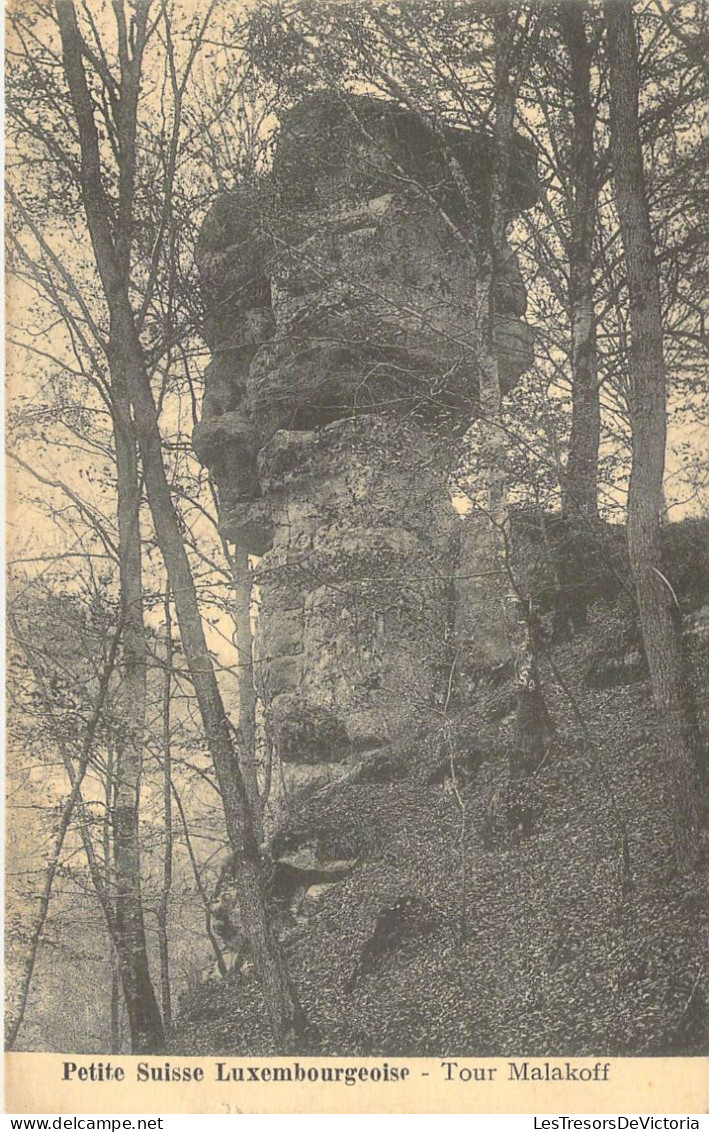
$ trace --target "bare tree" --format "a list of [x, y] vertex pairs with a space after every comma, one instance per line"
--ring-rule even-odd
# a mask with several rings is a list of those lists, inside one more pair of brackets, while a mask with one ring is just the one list
[[513, 773], [532, 770], [542, 758], [553, 728], [542, 692], [535, 649], [533, 611], [526, 607], [510, 565], [511, 534], [506, 471], [508, 438], [503, 422], [502, 391], [494, 333], [496, 292], [495, 281], [504, 252], [509, 215], [509, 183], [517, 93], [521, 82], [528, 44], [529, 26], [522, 23], [516, 10], [509, 3], [498, 3], [494, 11], [494, 152], [490, 206], [491, 242], [489, 247], [476, 257], [479, 276], [477, 321], [478, 325], [480, 396], [483, 419], [489, 516], [494, 532], [507, 631], [514, 658], [517, 687], [517, 742], [519, 758], [513, 760]]
[[573, 132], [569, 170], [572, 198], [570, 215], [569, 266], [569, 296], [571, 320], [572, 416], [568, 458], [564, 487], [564, 504], [566, 513], [594, 520], [597, 516], [598, 451], [600, 442], [600, 409], [596, 349], [596, 316], [594, 306], [594, 240], [598, 176], [594, 136], [595, 114], [591, 89], [591, 66], [593, 46], [588, 37], [585, 20], [587, 10], [585, 4], [562, 3], [560, 7], [560, 29], [569, 59], [572, 100]]
[[165, 592], [164, 607], [165, 635], [164, 684], [162, 711], [163, 808], [164, 833], [162, 882], [157, 911], [160, 966], [162, 1018], [166, 1033], [170, 1034], [172, 1027], [172, 1007], [168, 927], [168, 915], [172, 888], [173, 864], [172, 761], [171, 710], [173, 651], [170, 593], [168, 585]]
[[[35, 923], [31, 932], [24, 962], [16, 1010], [6, 1021], [6, 1045], [9, 1050], [14, 1047], [24, 1020], [29, 992], [35, 969], [39, 946], [49, 910], [52, 893], [66, 837], [75, 814], [75, 810], [81, 799], [81, 793], [93, 748], [96, 731], [104, 709], [110, 680], [116, 665], [122, 625], [114, 635], [99, 683], [94, 707], [87, 725], [76, 770], [69, 795], [63, 806], [55, 839], [47, 865]], [[15, 641], [23, 651], [31, 670], [33, 666], [33, 658], [25, 637], [14, 615], [10, 612], [10, 623]], [[43, 689], [43, 677], [37, 668], [39, 687]]]
[[119, 157], [119, 197], [113, 225], [111, 205], [105, 191], [103, 162], [85, 65], [90, 56], [78, 25], [72, 0], [59, 0], [56, 10], [62, 44], [63, 64], [78, 135], [81, 160], [79, 184], [93, 251], [110, 315], [109, 361], [115, 359], [124, 373], [133, 411], [149, 507], [172, 590], [181, 637], [223, 801], [227, 831], [235, 859], [235, 887], [250, 947], [261, 981], [275, 1038], [286, 1045], [295, 1039], [301, 1020], [293, 990], [267, 918], [259, 855], [248, 798], [236, 756], [226, 713], [204, 634], [193, 577], [177, 519], [164, 466], [156, 407], [130, 292], [130, 272], [126, 270], [130, 250], [135, 185], [137, 110], [143, 55], [150, 32], [148, 0], [137, 4], [129, 35], [123, 6], [117, 6], [120, 78], [117, 85], [115, 122]]
[[122, 679], [120, 692], [122, 725], [117, 739], [113, 825], [116, 943], [133, 1052], [158, 1052], [163, 1048], [165, 1039], [163, 1024], [150, 975], [141, 894], [139, 814], [146, 703], [146, 647], [143, 611], [142, 548], [139, 524], [141, 490], [134, 433], [120, 362], [117, 358], [111, 369], [111, 400], [114, 423], [118, 510], [120, 588], [124, 622]]
[[638, 123], [639, 86], [636, 29], [630, 0], [605, 0], [615, 194], [628, 277], [630, 333], [628, 404], [632, 433], [632, 465], [628, 501], [628, 545], [655, 702], [666, 749], [674, 764], [674, 796], [672, 800], [678, 864], [684, 864], [695, 850], [699, 821], [697, 785], [698, 737], [691, 696], [683, 668], [678, 616], [674, 595], [666, 577], [662, 539], [663, 489], [667, 424], [667, 391], [659, 278], [648, 206], [644, 166]]

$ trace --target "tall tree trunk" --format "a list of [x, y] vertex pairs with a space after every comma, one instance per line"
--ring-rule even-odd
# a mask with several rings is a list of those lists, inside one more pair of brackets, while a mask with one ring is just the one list
[[82, 44], [72, 0], [56, 0], [65, 74], [79, 133], [82, 199], [96, 262], [110, 314], [110, 340], [122, 358], [133, 409], [147, 497], [158, 542], [172, 589], [179, 629], [223, 803], [226, 828], [234, 856], [234, 884], [247, 938], [263, 991], [274, 1037], [281, 1048], [295, 1044], [305, 1025], [279, 948], [268, 922], [258, 846], [254, 834], [252, 816], [213, 665], [205, 639], [193, 577], [177, 519], [164, 466], [156, 406], [129, 295], [127, 274], [122, 269], [109, 222], [110, 208], [103, 189], [99, 142], [84, 68]]
[[598, 520], [598, 462], [601, 422], [593, 280], [593, 262], [597, 188], [594, 129], [595, 117], [591, 93], [591, 68], [592, 50], [587, 38], [584, 20], [588, 5], [583, 2], [563, 2], [560, 6], [560, 29], [569, 60], [572, 121], [570, 175], [569, 308], [571, 327], [572, 412], [567, 464], [562, 484], [563, 527], [558, 548], [558, 567], [560, 590], [554, 627], [555, 637], [566, 637], [571, 629], [581, 629], [587, 622], [586, 559], [590, 530]]
[[517, 688], [516, 752], [511, 764], [512, 777], [528, 773], [542, 758], [551, 723], [542, 694], [531, 629], [532, 618], [516, 586], [510, 559], [512, 533], [507, 498], [508, 437], [503, 425], [502, 393], [494, 334], [496, 273], [506, 253], [506, 232], [509, 216], [509, 171], [516, 97], [510, 71], [515, 32], [515, 21], [510, 4], [502, 2], [495, 4], [494, 17], [495, 51], [495, 137], [490, 206], [491, 238], [489, 249], [480, 248], [476, 264], [478, 279], [476, 290], [480, 392], [483, 420], [488, 502], [498, 565], [507, 635], [514, 660]]
[[169, 1035], [172, 1028], [172, 1011], [168, 927], [169, 907], [172, 884], [173, 858], [172, 781], [171, 720], [172, 669], [173, 659], [171, 606], [169, 584], [166, 588], [164, 605], [165, 627], [165, 668], [162, 717], [163, 785], [163, 811], [164, 829], [163, 852], [163, 880], [157, 916], [160, 961], [162, 1013], [165, 1031]]
[[569, 253], [569, 295], [571, 322], [572, 412], [571, 432], [563, 496], [564, 515], [571, 519], [581, 517], [593, 521], [597, 519], [598, 454], [600, 442], [600, 405], [597, 366], [596, 325], [593, 285], [593, 251], [597, 194], [594, 131], [595, 116], [591, 96], [591, 48], [587, 40], [584, 22], [585, 3], [565, 2], [560, 5], [560, 26], [570, 63], [573, 127], [570, 170], [572, 194]]
[[[66, 835], [76, 808], [83, 803], [81, 790], [91, 757], [96, 730], [102, 717], [111, 677], [115, 667], [122, 628], [122, 624], [113, 639], [99, 684], [97, 699], [82, 744], [82, 748], [77, 767], [71, 778], [71, 790], [62, 812], [54, 844], [48, 862], [36, 920], [30, 936], [20, 983], [17, 1005], [13, 1015], [6, 1016], [6, 1048], [10, 1051], [14, 1047], [23, 1022], [37, 957]], [[23, 649], [28, 663], [47, 702], [48, 698], [41, 669], [33, 658], [29, 644], [25, 639], [11, 610], [8, 617], [14, 636]], [[113, 938], [113, 922], [107, 917], [109, 935]]]
[[210, 909], [211, 897], [205, 886], [199, 864], [193, 846], [186, 814], [181, 800], [173, 781], [172, 792], [182, 826], [184, 844], [188, 853], [197, 890], [202, 902], [205, 918], [205, 931], [213, 950], [217, 968], [221, 977], [225, 978], [228, 972], [219, 943], [212, 929]]
[[111, 940], [111, 980], [110, 1013], [111, 1053], [116, 1054], [121, 1053], [122, 1036], [121, 1031], [121, 1014], [122, 992], [119, 965], [115, 950]]
[[632, 435], [632, 463], [628, 500], [628, 546], [656, 709], [666, 751], [674, 766], [672, 797], [668, 800], [674, 820], [675, 850], [678, 864], [686, 864], [691, 856], [698, 830], [697, 775], [699, 745], [692, 699], [683, 666], [679, 619], [664, 572], [662, 526], [666, 431], [666, 381], [659, 277], [651, 229], [638, 120], [639, 77], [636, 32], [630, 0], [605, 0], [610, 90], [611, 132], [616, 202], [627, 268], [631, 341], [630, 345], [628, 404]]
[[260, 844], [263, 836], [263, 801], [259, 790], [256, 742], [256, 692], [254, 682], [251, 623], [252, 580], [247, 551], [238, 545], [229, 556], [232, 573], [232, 589], [233, 611], [238, 657], [239, 721], [238, 733], [239, 745], [239, 759], [253, 816], [255, 835]]
[[139, 525], [140, 487], [135, 439], [121, 358], [116, 354], [110, 358], [112, 405], [116, 454], [120, 587], [124, 623], [121, 680], [119, 694], [121, 731], [116, 740], [113, 840], [116, 943], [133, 1053], [159, 1053], [165, 1046], [164, 1029], [149, 970], [141, 891], [139, 808], [146, 707], [146, 648], [143, 610], [142, 549]]

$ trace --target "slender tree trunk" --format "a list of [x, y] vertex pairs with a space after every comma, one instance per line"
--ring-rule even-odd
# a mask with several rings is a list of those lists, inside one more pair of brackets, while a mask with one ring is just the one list
[[[125, 629], [125, 607], [120, 626], [110, 647], [108, 660], [101, 677], [97, 702], [87, 729], [78, 766], [74, 764], [72, 755], [61, 737], [58, 744], [72, 790], [50, 865], [38, 921], [33, 937], [21, 993], [19, 1010], [9, 1030], [8, 1049], [13, 1045], [23, 1019], [28, 991], [33, 972], [38, 945], [45, 920], [62, 845], [71, 812], [76, 809], [80, 833], [92, 882], [106, 921], [107, 928], [119, 960], [124, 996], [129, 1009], [126, 987], [132, 990], [136, 971], [140, 972], [140, 960], [126, 951], [136, 941], [126, 931], [130, 923], [123, 912], [123, 921], [119, 924], [118, 898], [119, 894], [115, 842], [121, 831], [116, 830], [114, 817], [114, 853], [113, 872], [108, 868], [103, 872], [93, 844], [81, 788], [91, 752], [95, 731], [102, 716], [110, 677], [114, 669], [119, 641]], [[48, 701], [42, 669], [33, 659], [29, 644], [23, 638], [16, 620], [10, 615], [13, 629], [24, 650], [40, 690]], [[134, 1029], [134, 1020], [139, 1024], [146, 1013], [146, 1007], [137, 1003], [131, 1023], [132, 1044], [149, 1031]], [[120, 851], [122, 869], [127, 876], [132, 876], [135, 864], [130, 855], [126, 861], [124, 841]], [[115, 797], [120, 789], [120, 770], [115, 762], [112, 774]], [[135, 891], [131, 882], [130, 901], [135, 901]], [[157, 1047], [143, 1046], [143, 1052], [150, 1052]]]
[[570, 168], [572, 195], [570, 222], [569, 273], [569, 295], [571, 320], [572, 406], [571, 434], [563, 495], [564, 515], [570, 519], [584, 518], [592, 522], [597, 519], [598, 454], [600, 442], [600, 405], [597, 366], [596, 325], [593, 284], [593, 251], [597, 197], [594, 131], [595, 117], [591, 95], [591, 49], [587, 40], [584, 22], [585, 3], [567, 2], [560, 5], [560, 27], [570, 61], [573, 126], [573, 136]]
[[111, 1052], [116, 1055], [121, 1052], [122, 1037], [121, 1028], [121, 1013], [122, 991], [119, 964], [113, 945], [111, 943], [111, 985], [110, 1008]]
[[225, 978], [228, 972], [219, 943], [212, 929], [210, 909], [210, 895], [205, 887], [190, 835], [188, 822], [184, 807], [174, 783], [172, 783], [172, 792], [182, 826], [184, 841], [190, 861], [197, 890], [201, 898], [205, 915], [205, 930], [213, 950], [215, 957], [217, 968], [221, 977]]
[[[48, 863], [36, 921], [30, 936], [19, 992], [17, 1007], [13, 1015], [6, 1018], [6, 1046], [8, 1050], [14, 1047], [25, 1016], [26, 1008], [40, 943], [49, 908], [54, 884], [66, 835], [76, 808], [82, 804], [81, 789], [92, 752], [95, 733], [103, 712], [110, 679], [115, 667], [122, 626], [114, 636], [100, 681], [96, 704], [86, 731], [77, 768], [71, 780], [71, 791], [63, 809], [53, 848]], [[30, 656], [28, 643], [24, 640], [16, 620], [10, 612], [9, 618], [15, 637], [22, 646], [32, 671], [36, 673], [37, 669]], [[44, 690], [41, 676], [37, 683]]]
[[[112, 818], [114, 807], [116, 783], [115, 766], [115, 746], [109, 737], [106, 753], [106, 763], [104, 781], [103, 847], [104, 875], [106, 892], [110, 895], [113, 885]], [[111, 973], [110, 1012], [111, 1053], [120, 1053], [120, 1013], [122, 1008], [123, 996], [120, 975], [120, 968], [115, 945], [115, 926], [112, 934], [109, 930], [109, 949]], [[115, 914], [112, 921], [115, 925]]]
[[686, 864], [691, 857], [698, 830], [698, 775], [699, 743], [691, 695], [683, 667], [679, 618], [664, 571], [662, 525], [666, 430], [666, 380], [659, 278], [650, 222], [638, 121], [638, 52], [631, 0], [605, 0], [610, 79], [611, 140], [613, 149], [615, 195], [627, 268], [631, 339], [629, 355], [628, 404], [632, 434], [632, 463], [628, 500], [628, 544], [654, 698], [666, 750], [674, 766], [672, 797], [667, 800], [674, 818], [675, 850], [678, 864]]
[[172, 1016], [168, 929], [169, 904], [172, 885], [173, 845], [172, 791], [171, 725], [172, 664], [173, 660], [170, 595], [169, 584], [166, 588], [164, 605], [165, 623], [165, 673], [162, 720], [163, 730], [162, 740], [163, 756], [163, 811], [164, 829], [163, 852], [163, 881], [158, 910], [158, 935], [160, 959], [162, 1013], [165, 1032], [170, 1035], [172, 1027]]
[[238, 730], [239, 748], [239, 760], [253, 816], [255, 835], [260, 844], [263, 836], [263, 801], [259, 790], [256, 742], [256, 692], [254, 684], [251, 621], [252, 580], [247, 551], [237, 545], [231, 554], [233, 613], [238, 654], [239, 724]]
[[509, 166], [512, 145], [516, 95], [509, 73], [514, 32], [514, 18], [510, 4], [501, 2], [495, 5], [494, 16], [496, 73], [495, 80], [495, 143], [490, 205], [491, 241], [489, 248], [480, 250], [477, 256], [477, 305], [480, 394], [483, 422], [489, 516], [493, 527], [507, 635], [514, 660], [517, 686], [517, 717], [516, 754], [511, 763], [512, 777], [528, 773], [543, 756], [546, 740], [551, 724], [542, 693], [531, 631], [530, 611], [526, 609], [516, 586], [510, 562], [511, 527], [507, 496], [507, 438], [502, 419], [502, 394], [494, 335], [495, 309], [495, 274], [504, 257], [509, 210], [508, 205]]
[[139, 808], [146, 707], [146, 649], [143, 610], [142, 551], [139, 525], [140, 487], [134, 433], [127, 390], [120, 358], [112, 355], [110, 361], [117, 481], [120, 589], [124, 621], [121, 681], [119, 692], [121, 731], [116, 743], [114, 804], [112, 812], [116, 933], [116, 945], [131, 1038], [131, 1052], [159, 1053], [165, 1046], [164, 1029], [149, 970], [141, 891]]
[[110, 314], [110, 340], [124, 362], [127, 385], [133, 409], [149, 507], [174, 598], [179, 629], [223, 803], [226, 828], [234, 856], [234, 885], [252, 956], [258, 972], [275, 1040], [282, 1048], [296, 1043], [305, 1025], [283, 959], [268, 922], [259, 855], [248, 798], [236, 756], [214, 668], [205, 639], [193, 577], [177, 519], [164, 466], [156, 406], [128, 292], [128, 278], [121, 269], [109, 222], [110, 208], [103, 189], [99, 142], [84, 67], [81, 39], [72, 0], [57, 0], [57, 13], [62, 44], [63, 62], [79, 133], [82, 199], [97, 266]]
[[583, 1], [560, 4], [560, 28], [570, 64], [570, 85], [573, 126], [569, 174], [570, 178], [569, 305], [571, 328], [572, 410], [567, 464], [562, 482], [563, 527], [558, 547], [559, 597], [554, 626], [555, 639], [565, 638], [571, 629], [581, 629], [587, 622], [586, 553], [593, 527], [598, 519], [598, 461], [601, 423], [593, 279], [595, 222], [597, 202], [597, 176], [594, 133], [595, 117], [591, 93], [591, 66], [592, 50], [587, 39], [584, 20], [588, 5]]

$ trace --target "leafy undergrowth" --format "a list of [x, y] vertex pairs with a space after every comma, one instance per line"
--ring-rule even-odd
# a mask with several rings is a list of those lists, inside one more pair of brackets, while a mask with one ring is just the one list
[[[558, 733], [538, 771], [521, 784], [509, 784], [506, 754], [512, 741], [513, 716], [499, 716], [512, 687], [478, 687], [471, 704], [407, 756], [406, 775], [389, 782], [350, 784], [305, 801], [290, 823], [304, 837], [328, 830], [331, 855], [359, 855], [356, 870], [286, 922], [283, 945], [297, 993], [319, 1037], [300, 1052], [359, 1055], [657, 1055], [705, 1053], [707, 1043], [706, 901], [700, 875], [677, 876], [671, 851], [671, 767], [659, 745], [648, 683], [643, 679], [600, 689], [588, 685], [589, 666], [614, 634], [614, 610], [596, 608], [588, 631], [553, 653], [554, 664], [583, 712], [587, 734], [548, 665], [543, 665], [544, 688]], [[183, 1012], [175, 1049], [193, 1054], [262, 1055], [274, 1051], [253, 969], [202, 986]], [[345, 989], [383, 910], [409, 896], [431, 905], [421, 930], [383, 953], [349, 990]], [[509, 832], [510, 798], [525, 818]], [[452, 754], [456, 768], [455, 789], [445, 767]]]

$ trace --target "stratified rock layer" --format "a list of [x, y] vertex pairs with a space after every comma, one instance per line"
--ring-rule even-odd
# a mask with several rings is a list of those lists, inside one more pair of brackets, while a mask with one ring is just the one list
[[256, 580], [261, 592], [261, 611], [255, 657], [255, 675], [281, 759], [298, 762], [337, 761], [354, 752], [409, 740], [430, 711], [444, 680], [451, 542], [457, 521], [448, 498], [443, 464], [427, 437], [415, 426], [371, 416], [334, 423], [317, 432], [279, 431], [260, 453], [259, 466], [271, 508], [273, 543], [258, 567]]

